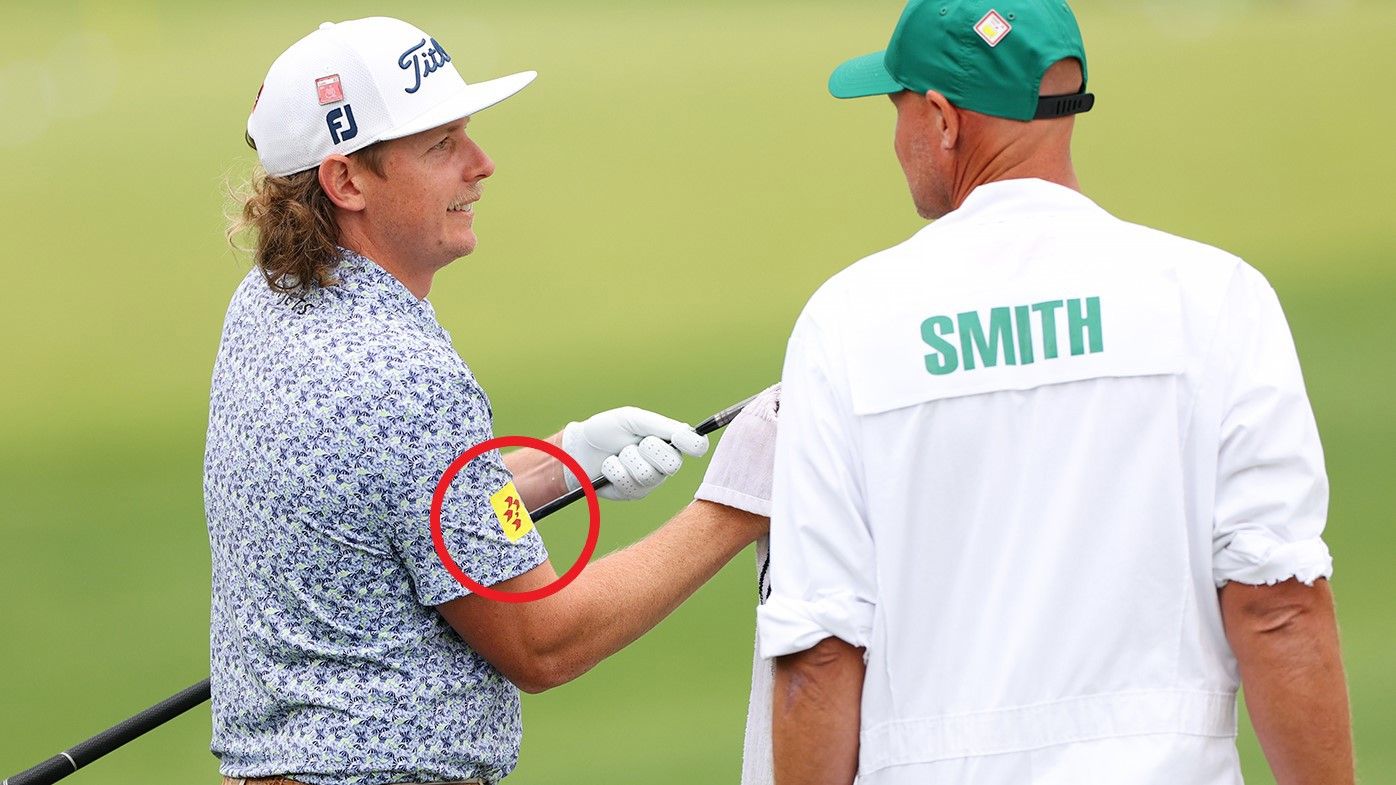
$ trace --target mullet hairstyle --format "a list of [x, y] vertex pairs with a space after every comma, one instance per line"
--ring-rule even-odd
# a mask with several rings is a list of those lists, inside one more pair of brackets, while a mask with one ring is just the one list
[[[232, 217], [226, 232], [228, 240], [234, 248], [252, 253], [255, 262], [272, 291], [303, 298], [315, 286], [328, 287], [339, 283], [332, 274], [338, 263], [339, 230], [335, 217], [335, 205], [319, 184], [318, 168], [285, 176], [272, 176], [257, 165], [250, 180], [234, 197], [242, 203], [240, 214]], [[384, 177], [383, 145], [377, 142], [350, 155], [377, 176]], [[255, 235], [255, 244], [250, 248], [239, 246], [237, 236], [249, 231]]]

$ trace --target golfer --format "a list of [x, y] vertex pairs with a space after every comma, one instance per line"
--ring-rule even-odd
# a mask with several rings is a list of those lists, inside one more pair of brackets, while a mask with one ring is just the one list
[[[1274, 292], [1258, 271], [1225, 252], [1116, 219], [1082, 193], [1070, 158], [1074, 114], [1091, 109], [1086, 56], [1076, 21], [1065, 2], [1038, 0], [912, 0], [884, 50], [840, 65], [828, 83], [835, 97], [889, 95], [896, 112], [895, 149], [920, 216], [937, 221], [901, 244], [862, 260], [827, 281], [808, 302], [790, 337], [783, 374], [770, 540], [772, 596], [757, 612], [761, 652], [777, 659], [773, 711], [775, 781], [781, 785], [860, 782], [869, 785], [1080, 783], [1222, 785], [1242, 782], [1235, 745], [1238, 683], [1275, 778], [1281, 783], [1352, 783], [1354, 775], [1347, 700], [1329, 585], [1331, 558], [1321, 538], [1329, 495], [1319, 440], [1289, 330]], [[1185, 111], [1158, 115], [1161, 133], [1192, 133]]]
[[[573, 679], [659, 622], [730, 558], [768, 530], [766, 518], [698, 500], [642, 542], [591, 564], [566, 590], [527, 604], [498, 602], [470, 593], [448, 573], [433, 545], [428, 519], [435, 485], [458, 455], [492, 437], [490, 400], [454, 349], [427, 299], [436, 272], [475, 248], [474, 211], [495, 166], [468, 133], [472, 116], [522, 89], [535, 77], [532, 71], [468, 86], [457, 72], [451, 52], [435, 38], [401, 20], [375, 18], [324, 25], [289, 48], [271, 67], [246, 128], [262, 165], [242, 216], [256, 237], [255, 264], [229, 306], [213, 376], [204, 482], [213, 571], [211, 626], [213, 740], [225, 783], [311, 783], [315, 785], [498, 781], [515, 768], [522, 734], [518, 690], [540, 691]], [[542, 540], [522, 509], [562, 494], [578, 481], [542, 451], [487, 452], [461, 470], [441, 506], [441, 535], [447, 550], [472, 581], [504, 591], [538, 590], [558, 578]], [[626, 406], [573, 423], [552, 438], [591, 475], [602, 473], [612, 482], [602, 496], [639, 499], [708, 446], [706, 438], [670, 418]], [[478, 299], [508, 296], [519, 282], [475, 278], [470, 287]], [[743, 451], [740, 436], [725, 441], [713, 465]], [[507, 325], [488, 330], [507, 341]]]

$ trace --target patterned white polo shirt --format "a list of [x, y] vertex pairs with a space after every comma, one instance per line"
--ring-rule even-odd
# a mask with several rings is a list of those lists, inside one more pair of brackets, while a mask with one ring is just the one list
[[[235, 777], [282, 775], [317, 785], [355, 785], [503, 777], [515, 767], [522, 735], [518, 690], [451, 630], [433, 606], [468, 593], [441, 565], [429, 533], [429, 502], [442, 472], [458, 454], [492, 436], [490, 403], [428, 304], [370, 259], [345, 251], [338, 269], [339, 284], [296, 298], [273, 292], [255, 268], [238, 287], [227, 314], [212, 383], [204, 487], [212, 559], [211, 658], [214, 754], [221, 758], [221, 773]], [[504, 536], [488, 498], [512, 479], [496, 450], [473, 461], [457, 477], [443, 507], [443, 533], [452, 556], [465, 572], [486, 586], [518, 575], [542, 563], [548, 554], [536, 531], [513, 544]]]

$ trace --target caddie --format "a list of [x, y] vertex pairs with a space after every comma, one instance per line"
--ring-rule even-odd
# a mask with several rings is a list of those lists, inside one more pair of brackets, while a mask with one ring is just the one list
[[[533, 71], [467, 85], [446, 46], [399, 19], [370, 18], [322, 26], [290, 47], [272, 65], [246, 127], [261, 164], [243, 208], [244, 227], [255, 233], [255, 264], [229, 305], [213, 376], [204, 484], [213, 573], [211, 620], [212, 746], [226, 784], [381, 785], [385, 783], [496, 783], [515, 767], [522, 733], [518, 690], [540, 691], [573, 679], [656, 624], [767, 527], [767, 519], [707, 501], [696, 501], [641, 542], [595, 562], [564, 590], [534, 602], [502, 603], [470, 592], [448, 572], [433, 545], [429, 516], [435, 485], [459, 454], [492, 438], [492, 405], [426, 300], [437, 272], [475, 248], [474, 209], [495, 166], [466, 130], [473, 116], [531, 83]], [[541, 451], [490, 452], [470, 461], [453, 482], [441, 509], [441, 541], [461, 570], [479, 584], [510, 593], [539, 589], [558, 578], [542, 539], [523, 510], [577, 486], [562, 464]], [[605, 474], [609, 499], [639, 499], [708, 447], [707, 439], [680, 422], [631, 406], [576, 421], [550, 438], [592, 475]], [[742, 452], [741, 428], [713, 459]], [[482, 332], [507, 341], [504, 325], [479, 325]], [[480, 293], [511, 284], [476, 280]]]
[[1329, 493], [1319, 439], [1287, 324], [1274, 291], [1258, 271], [1229, 253], [1117, 219], [1083, 194], [1070, 158], [1075, 115], [1092, 109], [1086, 54], [1075, 16], [1062, 0], [911, 0], [884, 50], [846, 62], [829, 79], [835, 98], [889, 95], [896, 112], [895, 150], [920, 216], [936, 221], [899, 245], [867, 257], [832, 277], [811, 297], [792, 331], [785, 360], [772, 504], [771, 595], [757, 613], [760, 653], [776, 659], [773, 711], [774, 775], [780, 785], [859, 782], [864, 785], [1134, 783], [1238, 785], [1236, 693], [1241, 684], [1263, 750], [1278, 783], [1351, 783], [1354, 777], [1348, 706], [1329, 583], [1333, 563], [1322, 539]]

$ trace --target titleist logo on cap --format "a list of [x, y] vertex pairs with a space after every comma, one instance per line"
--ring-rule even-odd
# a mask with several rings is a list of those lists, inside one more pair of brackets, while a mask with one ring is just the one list
[[[398, 60], [398, 66], [404, 70], [411, 70], [413, 75], [413, 84], [403, 91], [411, 95], [419, 90], [424, 79], [451, 61], [451, 57], [434, 38], [424, 38], [402, 53]], [[425, 47], [429, 40], [432, 47]]]

